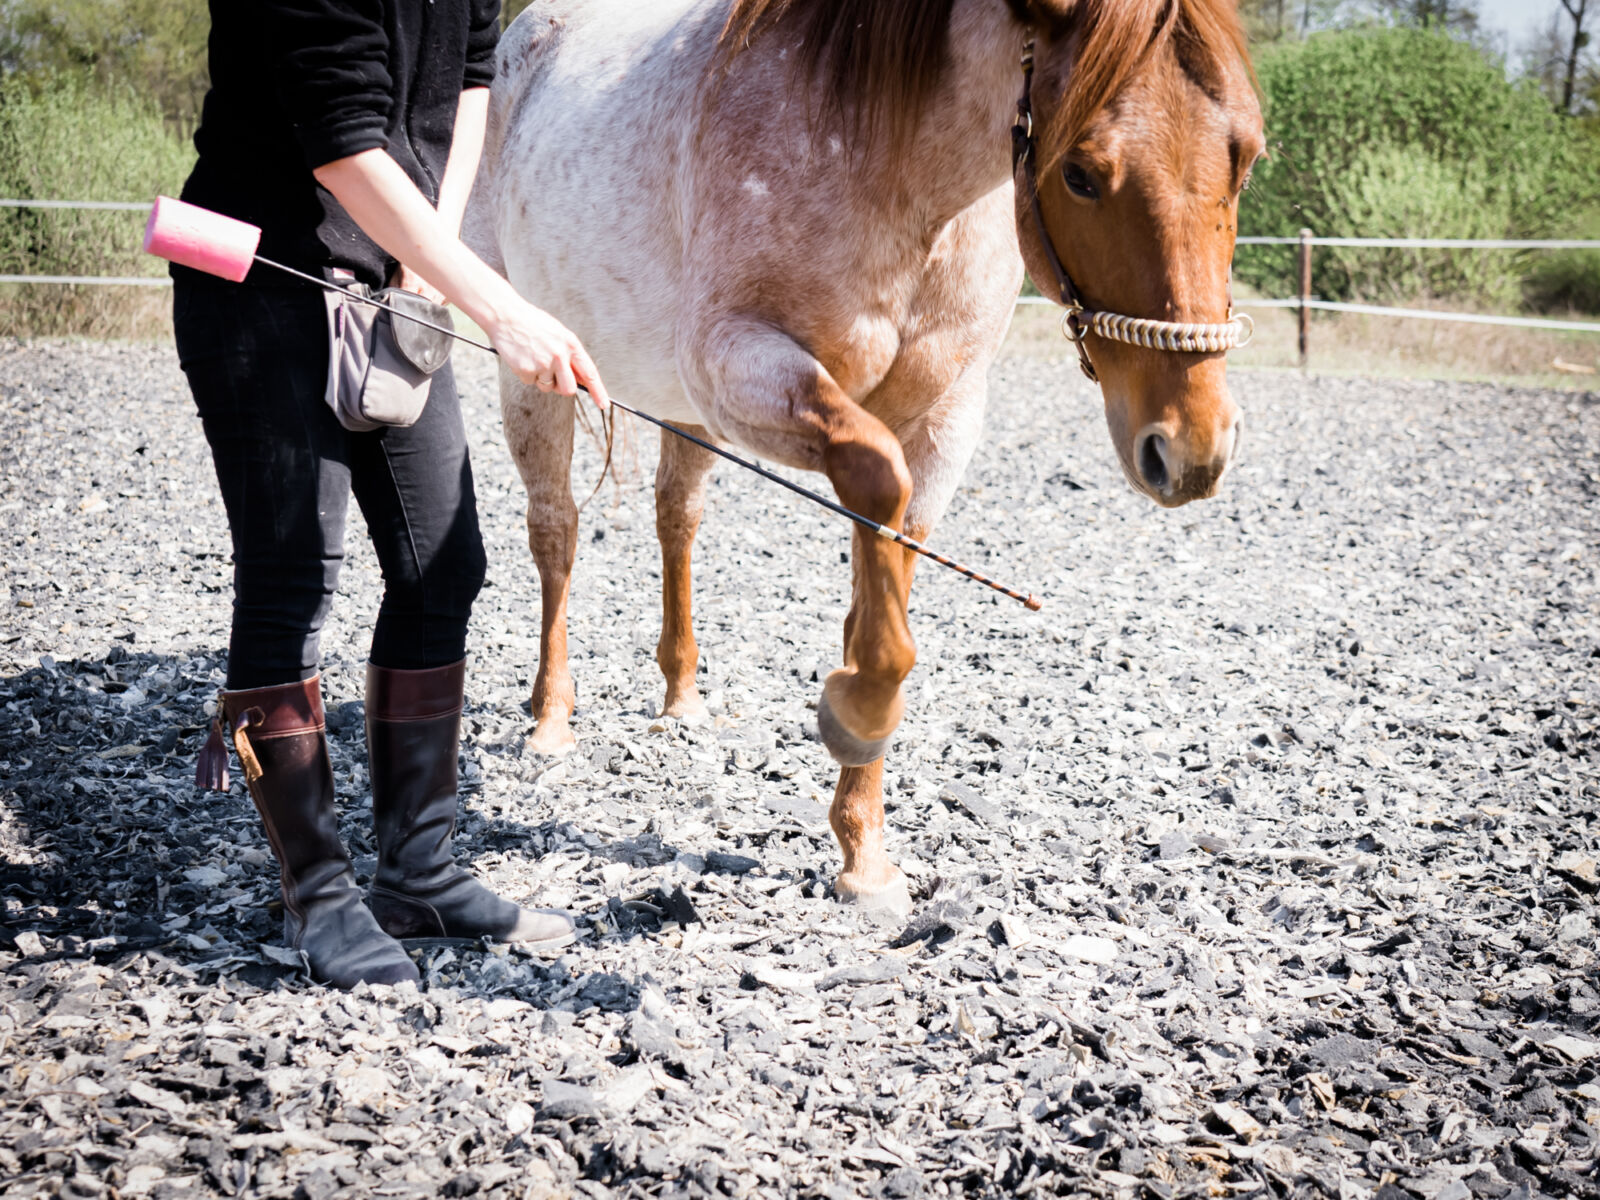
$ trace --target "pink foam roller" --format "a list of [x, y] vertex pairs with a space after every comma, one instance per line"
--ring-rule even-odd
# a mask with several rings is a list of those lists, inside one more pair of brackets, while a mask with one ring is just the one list
[[144, 250], [175, 263], [241, 283], [251, 270], [262, 232], [259, 227], [165, 196], [156, 200], [146, 228]]

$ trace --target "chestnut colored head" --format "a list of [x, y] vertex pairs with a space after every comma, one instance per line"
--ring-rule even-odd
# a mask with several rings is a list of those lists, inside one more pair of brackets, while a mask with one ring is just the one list
[[[1037, 174], [1044, 227], [1087, 308], [1160, 321], [1222, 323], [1230, 317], [1230, 275], [1240, 194], [1263, 147], [1262, 117], [1233, 0], [1015, 0], [1037, 30], [1032, 105], [1036, 126]], [[1214, 495], [1238, 448], [1241, 418], [1227, 388], [1225, 354], [1163, 351], [1114, 342], [1090, 333], [1085, 344], [1102, 385], [1108, 427], [1126, 475], [1134, 487], [1167, 508]], [[1018, 230], [1027, 269], [1042, 293], [1053, 296], [1057, 288], [1019, 173]]]

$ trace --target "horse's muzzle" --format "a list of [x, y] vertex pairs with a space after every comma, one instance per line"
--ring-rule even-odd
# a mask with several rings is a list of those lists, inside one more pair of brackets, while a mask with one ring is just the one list
[[1136, 435], [1133, 460], [1137, 484], [1164, 507], [1176, 507], [1193, 500], [1207, 498], [1216, 494], [1222, 478], [1236, 457], [1242, 429], [1242, 417], [1235, 413], [1231, 424], [1212, 438], [1184, 436], [1162, 424], [1150, 424]]

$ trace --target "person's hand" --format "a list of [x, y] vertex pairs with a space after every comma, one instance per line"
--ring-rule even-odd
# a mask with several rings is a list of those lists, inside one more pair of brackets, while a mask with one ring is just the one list
[[596, 367], [577, 337], [550, 314], [524, 302], [513, 314], [486, 330], [505, 365], [519, 378], [544, 392], [575, 397], [581, 384], [602, 413], [609, 407], [609, 397]]
[[448, 302], [445, 295], [402, 263], [391, 280], [391, 286], [419, 295], [439, 305], [446, 305]]

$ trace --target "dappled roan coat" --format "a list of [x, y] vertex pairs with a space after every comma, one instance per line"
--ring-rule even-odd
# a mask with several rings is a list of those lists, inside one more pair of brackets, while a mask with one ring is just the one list
[[[843, 504], [922, 540], [946, 508], [980, 437], [988, 370], [1006, 329], [1026, 259], [1042, 284], [1038, 230], [1018, 221], [1011, 149], [1023, 44], [1036, 40], [1042, 213], [1087, 299], [1135, 316], [1216, 322], [1225, 314], [1237, 192], [1260, 147], [1260, 117], [1242, 60], [1242, 39], [1227, 0], [770, 0], [563, 0], [533, 4], [502, 39], [485, 160], [468, 221], [468, 239], [528, 296], [559, 315], [588, 345], [614, 394], [648, 411], [790, 466], [825, 472]], [[908, 551], [856, 530], [853, 606], [845, 628], [844, 666], [827, 677], [817, 711], [824, 743], [843, 767], [830, 818], [844, 854], [839, 896], [905, 906], [906, 882], [882, 849], [882, 757], [903, 712], [901, 685], [915, 659], [906, 607], [913, 567]], [[1166, 505], [1213, 493], [1233, 451], [1237, 413], [1226, 392], [1221, 354], [1170, 354], [1094, 342], [1114, 442], [1132, 483]], [[578, 530], [570, 483], [573, 407], [501, 376], [506, 436], [529, 491], [528, 530], [542, 585], [542, 652], [533, 698], [536, 752], [560, 752], [573, 746], [564, 616]], [[712, 455], [668, 435], [662, 441], [656, 500], [663, 557], [664, 625], [658, 650], [669, 716], [701, 716], [690, 614], [690, 547], [701, 516]], [[1101, 183], [1094, 202], [1066, 189], [1058, 169], [1070, 151]], [[1134, 453], [1157, 433], [1165, 461], [1159, 483]]]

